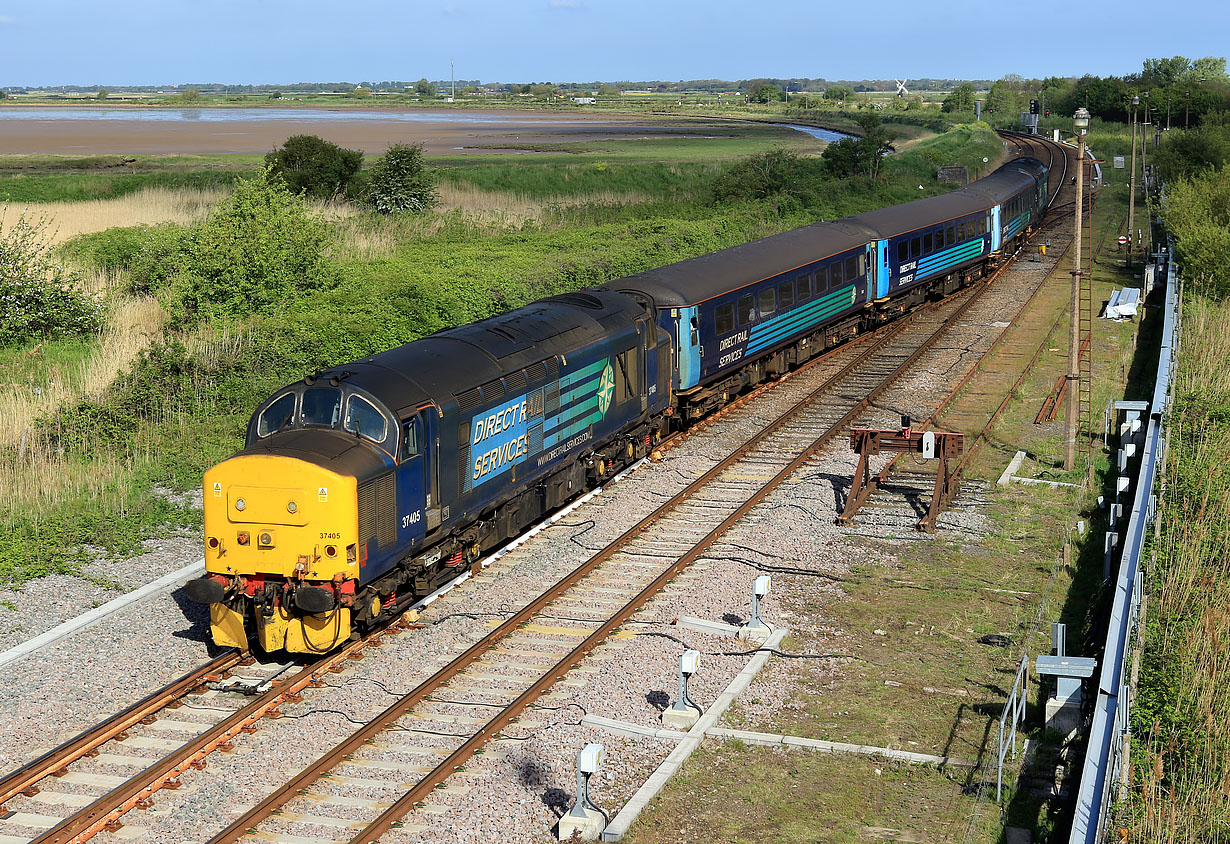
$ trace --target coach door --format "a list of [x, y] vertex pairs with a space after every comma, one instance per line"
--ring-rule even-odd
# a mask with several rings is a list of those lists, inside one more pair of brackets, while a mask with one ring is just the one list
[[699, 381], [701, 358], [699, 308], [695, 307], [678, 308], [677, 331], [679, 350], [679, 390], [685, 390], [695, 386]]

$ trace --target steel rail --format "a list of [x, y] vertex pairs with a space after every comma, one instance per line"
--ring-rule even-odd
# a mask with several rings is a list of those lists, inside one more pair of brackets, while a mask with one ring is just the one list
[[67, 765], [93, 754], [102, 745], [120, 736], [129, 729], [218, 676], [243, 661], [247, 656], [246, 652], [232, 649], [218, 656], [119, 712], [94, 725], [85, 731], [0, 779], [0, 806], [20, 793], [30, 797], [38, 793], [37, 783], [48, 777], [63, 772]]
[[135, 808], [148, 808], [156, 792], [164, 788], [179, 788], [179, 777], [190, 768], [203, 768], [209, 755], [218, 750], [230, 750], [232, 740], [242, 733], [252, 731], [254, 722], [276, 712], [279, 705], [299, 699], [299, 693], [307, 687], [320, 684], [326, 672], [339, 672], [343, 661], [362, 658], [362, 651], [368, 647], [378, 646], [383, 635], [401, 629], [400, 621], [394, 621], [369, 638], [353, 642], [305, 667], [291, 677], [258, 696], [245, 706], [197, 737], [138, 773], [122, 785], [104, 795], [33, 840], [32, 844], [75, 844], [86, 841], [104, 830], [119, 828], [122, 815]]

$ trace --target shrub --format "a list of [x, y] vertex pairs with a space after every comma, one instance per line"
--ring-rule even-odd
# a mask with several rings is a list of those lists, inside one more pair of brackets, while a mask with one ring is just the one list
[[176, 271], [181, 249], [182, 227], [170, 224], [155, 226], [144, 225], [112, 228], [101, 232], [79, 235], [60, 248], [80, 260], [87, 261], [113, 274], [128, 274], [127, 290], [132, 293], [147, 294], [164, 289]]
[[98, 300], [80, 290], [80, 274], [66, 269], [52, 260], [48, 224], [45, 219], [31, 220], [23, 212], [14, 224], [0, 234], [0, 347], [18, 344], [41, 337], [57, 337], [92, 333], [101, 329], [102, 307]]
[[740, 201], [765, 199], [773, 197], [787, 197], [807, 205], [814, 196], [816, 187], [823, 179], [823, 167], [817, 159], [804, 157], [793, 151], [785, 149], [777, 149], [754, 155], [736, 162], [716, 178], [714, 184], [714, 196], [718, 201], [731, 200]]
[[328, 286], [335, 282], [338, 275], [323, 253], [333, 240], [333, 233], [323, 222], [311, 216], [301, 200], [293, 195], [283, 180], [266, 169], [260, 176], [240, 181], [234, 193], [219, 205], [207, 222], [184, 231], [174, 258], [176, 274], [172, 287], [176, 315], [181, 321], [194, 322], [204, 317], [239, 316], [262, 312], [308, 290]]
[[367, 175], [366, 200], [377, 212], [387, 214], [422, 211], [434, 205], [437, 200], [432, 174], [426, 170], [422, 144], [404, 145], [399, 144], [389, 147], [384, 156], [378, 160]]
[[265, 158], [266, 166], [285, 181], [292, 191], [323, 200], [333, 199], [342, 195], [362, 166], [363, 154], [360, 150], [348, 150], [313, 135], [297, 135], [289, 137], [282, 147], [267, 154]]

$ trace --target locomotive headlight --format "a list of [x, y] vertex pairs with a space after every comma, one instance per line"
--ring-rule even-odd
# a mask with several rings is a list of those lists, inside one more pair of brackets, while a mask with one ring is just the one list
[[296, 502], [292, 500], [287, 503], [286, 508], [289, 513], [293, 514], [297, 512], [298, 506]]
[[272, 531], [263, 531], [258, 534], [258, 547], [269, 548], [274, 547], [275, 541], [275, 537]]
[[235, 506], [236, 510], [241, 511], [245, 510], [246, 506], [246, 501], [242, 498], [238, 498], [235, 502]]

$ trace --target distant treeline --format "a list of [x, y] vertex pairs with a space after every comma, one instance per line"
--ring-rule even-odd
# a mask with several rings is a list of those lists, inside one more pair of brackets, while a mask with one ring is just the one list
[[[754, 91], [763, 84], [771, 84], [791, 93], [822, 92], [834, 85], [846, 86], [857, 92], [896, 90], [896, 80], [827, 80], [823, 78], [757, 78], [740, 80], [704, 79], [699, 80], [655, 81], [505, 82], [483, 82], [479, 80], [436, 80], [432, 83], [443, 92], [455, 85], [458, 92], [467, 89], [481, 89], [497, 93], [516, 93], [530, 84], [549, 85], [567, 92], [615, 89], [619, 91], [649, 91], [664, 93], [684, 91], [717, 93]], [[376, 93], [413, 93], [420, 81], [376, 81], [354, 81], [232, 85], [217, 83], [188, 83], [177, 85], [114, 85], [0, 86], [0, 90], [12, 94], [92, 94], [101, 89], [114, 93], [174, 94], [192, 90], [205, 94], [237, 94], [266, 95], [271, 94], [346, 93], [360, 88]], [[965, 81], [982, 90], [988, 88], [993, 80], [928, 79], [907, 79], [910, 91], [948, 91]]]

